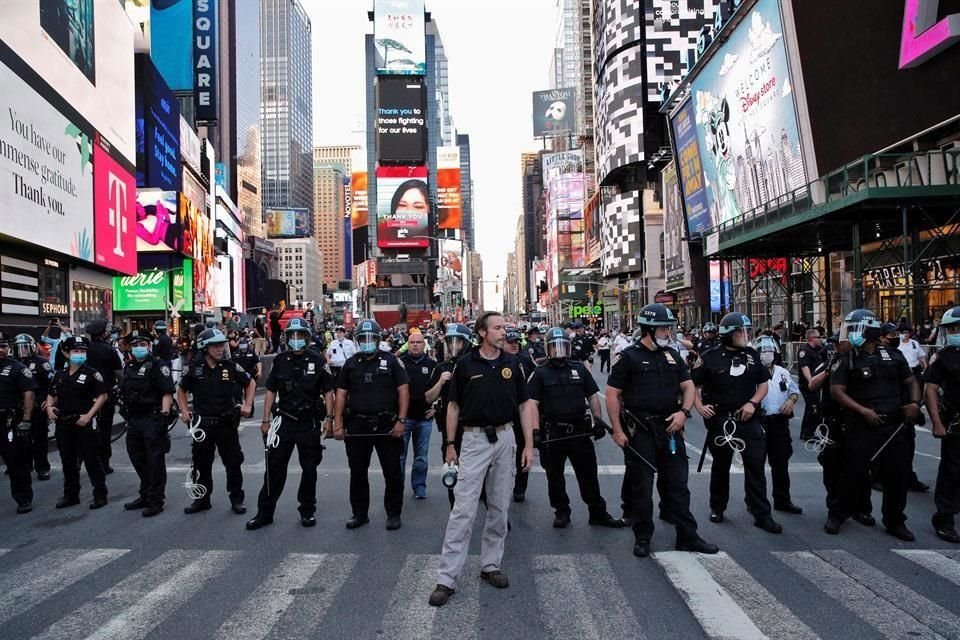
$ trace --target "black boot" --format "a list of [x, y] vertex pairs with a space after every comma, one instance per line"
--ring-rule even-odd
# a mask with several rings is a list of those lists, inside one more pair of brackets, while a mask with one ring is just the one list
[[256, 530], [273, 523], [273, 517], [265, 514], [258, 513], [257, 515], [246, 523], [246, 530]]

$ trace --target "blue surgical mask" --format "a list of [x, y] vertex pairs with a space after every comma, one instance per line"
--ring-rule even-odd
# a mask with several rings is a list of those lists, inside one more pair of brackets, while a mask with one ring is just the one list
[[299, 339], [295, 338], [288, 341], [288, 345], [290, 349], [296, 351], [304, 349], [306, 346], [306, 339]]
[[361, 342], [359, 345], [359, 349], [360, 353], [367, 355], [374, 353], [379, 349], [379, 345], [373, 342]]
[[78, 367], [86, 363], [87, 358], [87, 354], [72, 354], [69, 356], [70, 364]]
[[946, 337], [946, 341], [948, 346], [955, 347], [960, 347], [960, 333], [954, 333], [956, 334], [951, 334]]
[[149, 354], [150, 350], [148, 347], [144, 347], [133, 347], [131, 350], [133, 356], [138, 360], [142, 360], [146, 358]]
[[862, 347], [866, 340], [863, 336], [862, 332], [849, 332], [848, 337], [850, 344], [856, 348]]

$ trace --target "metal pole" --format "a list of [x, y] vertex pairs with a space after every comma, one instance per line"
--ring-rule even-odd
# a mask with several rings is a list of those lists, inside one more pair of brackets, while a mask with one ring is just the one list
[[855, 222], [852, 224], [851, 237], [853, 256], [853, 274], [854, 278], [853, 287], [853, 292], [854, 296], [853, 303], [854, 308], [862, 308], [864, 299], [863, 290], [862, 257], [861, 248], [860, 231], [859, 224]]
[[830, 253], [823, 257], [823, 262], [824, 286], [826, 298], [826, 311], [827, 315], [826, 322], [826, 327], [828, 334], [832, 336], [834, 331], [833, 324], [832, 269]]

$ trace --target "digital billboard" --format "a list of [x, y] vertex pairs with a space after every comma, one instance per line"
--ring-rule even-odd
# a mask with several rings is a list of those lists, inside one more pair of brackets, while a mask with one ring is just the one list
[[196, 0], [163, 0], [150, 2], [150, 55], [167, 84], [173, 91], [192, 91], [194, 82], [193, 71], [193, 5]]
[[382, 163], [417, 165], [425, 163], [427, 134], [425, 126], [426, 114], [424, 85], [419, 79], [407, 78], [379, 77], [376, 86], [376, 140], [377, 160]]
[[136, 82], [137, 86], [136, 103], [137, 151], [136, 158], [138, 186], [174, 191], [179, 190], [181, 182], [180, 139], [180, 114], [179, 103], [164, 82], [147, 55], [139, 53], [136, 57]]
[[110, 155], [109, 143], [99, 138], [94, 144], [93, 156], [94, 162], [94, 192], [95, 262], [99, 265], [129, 275], [137, 273], [137, 250], [136, 185], [134, 176]]
[[703, 165], [711, 228], [785, 196], [807, 182], [800, 142], [793, 88], [787, 58], [778, 0], [759, 0], [715, 55], [693, 80], [691, 90], [699, 148], [703, 156]]
[[460, 159], [460, 148], [457, 146], [437, 148], [437, 187], [436, 192], [438, 215], [438, 229], [462, 229], [462, 205]]
[[697, 131], [693, 103], [688, 100], [680, 110], [675, 113], [671, 120], [671, 129], [676, 152], [678, 177], [682, 190], [683, 206], [686, 213], [687, 227], [690, 237], [696, 238], [712, 229], [710, 210], [708, 204], [702, 164], [702, 158], [697, 138]]
[[425, 248], [429, 246], [429, 222], [430, 200], [427, 184], [428, 170], [423, 165], [414, 167], [381, 167], [377, 169], [377, 245], [381, 248]]
[[424, 0], [374, 0], [374, 43], [376, 72], [380, 74], [397, 75], [426, 75], [425, 36], [425, 13]]
[[178, 205], [178, 193], [174, 191], [165, 191], [150, 189], [138, 189], [137, 194], [136, 216], [137, 224], [137, 252], [180, 252], [183, 248], [184, 228], [181, 221]]
[[0, 130], [0, 234], [42, 245], [48, 249], [88, 261], [94, 262], [93, 173], [93, 153], [91, 137], [51, 104], [4, 63], [0, 61], [0, 112], [3, 118], [3, 126]]
[[218, 74], [219, 70], [218, 53], [218, 0], [195, 0], [193, 7], [193, 81], [195, 116], [197, 121], [212, 121], [218, 119]]
[[440, 259], [438, 267], [438, 282], [440, 290], [444, 292], [458, 291], [462, 290], [463, 280], [463, 244], [460, 240], [452, 239], [440, 239]]
[[49, 37], [68, 57], [91, 83], [96, 84], [94, 24], [94, 0], [39, 0], [40, 26]]
[[166, 309], [169, 289], [169, 273], [162, 270], [151, 270], [141, 272], [131, 276], [114, 276], [113, 281], [113, 294], [114, 310], [120, 312], [145, 311], [154, 311]]
[[366, 227], [368, 223], [368, 175], [366, 171], [353, 171], [351, 178], [351, 195], [352, 199], [351, 218], [351, 226], [354, 230]]
[[[558, 279], [561, 269], [584, 267], [586, 257], [584, 229], [584, 189], [585, 185], [584, 158], [582, 149], [543, 155], [542, 161], [546, 196], [547, 214], [546, 218], [547, 252], [552, 260], [551, 276]], [[551, 286], [557, 285], [558, 280], [550, 279]]]
[[532, 96], [533, 134], [535, 138], [573, 131], [575, 127], [575, 97], [573, 88], [563, 88], [554, 90], [533, 92]]
[[301, 208], [297, 209], [266, 209], [265, 214], [268, 238], [302, 238], [311, 236], [311, 222], [309, 210]]
[[674, 161], [666, 165], [661, 173], [664, 220], [664, 239], [665, 291], [671, 291], [691, 286], [691, 273], [689, 252], [687, 243], [683, 241], [684, 234], [683, 209], [680, 193], [679, 179]]

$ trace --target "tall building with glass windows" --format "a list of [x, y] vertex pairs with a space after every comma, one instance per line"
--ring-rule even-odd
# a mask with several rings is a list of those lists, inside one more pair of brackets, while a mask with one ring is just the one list
[[261, 24], [259, 2], [241, 2], [242, 10], [234, 12], [235, 27], [235, 84], [236, 88], [235, 149], [237, 205], [242, 212], [244, 234], [263, 237], [262, 221], [261, 113], [261, 49], [260, 44]]
[[302, 207], [312, 210], [314, 201], [312, 142], [312, 64], [311, 25], [308, 15], [298, 0], [260, 0], [261, 121], [262, 207]]

